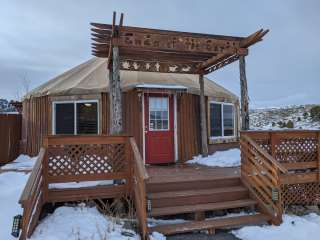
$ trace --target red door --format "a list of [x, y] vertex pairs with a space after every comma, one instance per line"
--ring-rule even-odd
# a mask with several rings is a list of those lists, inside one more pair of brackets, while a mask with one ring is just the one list
[[169, 163], [174, 162], [174, 124], [173, 97], [172, 95], [158, 94], [145, 94], [145, 149], [146, 163], [150, 164]]

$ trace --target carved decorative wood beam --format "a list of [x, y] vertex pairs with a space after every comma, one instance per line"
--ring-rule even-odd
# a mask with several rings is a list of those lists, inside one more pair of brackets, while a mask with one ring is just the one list
[[240, 41], [240, 47], [243, 48], [247, 48], [252, 45], [258, 42], [263, 40], [263, 37], [269, 32], [268, 28], [267, 30], [260, 29], [260, 30], [256, 32], [244, 39]]
[[92, 27], [91, 32], [93, 42], [92, 47], [92, 54], [97, 57], [108, 58], [108, 66], [111, 66], [112, 57], [110, 49], [114, 46], [119, 46], [121, 70], [149, 71], [162, 72], [187, 73], [191, 73], [196, 74], [200, 72], [205, 73], [214, 71], [238, 59], [239, 49], [245, 49], [257, 42], [262, 40], [263, 36], [269, 31], [260, 30], [246, 38], [240, 37], [217, 35], [183, 32], [123, 26], [123, 21], [120, 17], [120, 24], [116, 26], [114, 14], [113, 24], [91, 23]]

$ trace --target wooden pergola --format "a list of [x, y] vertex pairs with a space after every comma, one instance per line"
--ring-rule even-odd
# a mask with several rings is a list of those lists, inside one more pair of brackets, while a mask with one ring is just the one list
[[183, 32], [124, 26], [122, 13], [118, 26], [116, 23], [116, 14], [114, 11], [112, 24], [92, 23], [92, 54], [97, 57], [108, 58], [108, 64], [110, 85], [110, 134], [118, 134], [122, 132], [122, 112], [120, 78], [120, 70], [140, 71], [170, 73], [199, 74], [200, 94], [201, 140], [202, 144], [202, 153], [206, 156], [208, 152], [207, 141], [207, 131], [205, 111], [204, 81], [203, 76], [219, 69], [238, 60], [240, 64], [241, 106], [241, 111], [242, 129], [245, 130], [249, 128], [249, 119], [248, 102], [247, 83], [245, 69], [245, 58], [248, 54], [248, 48], [254, 44], [262, 40], [269, 30], [260, 30], [246, 37], [240, 37]]

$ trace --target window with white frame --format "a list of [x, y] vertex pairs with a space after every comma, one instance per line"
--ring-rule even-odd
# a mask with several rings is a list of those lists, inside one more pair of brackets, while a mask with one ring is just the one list
[[53, 134], [98, 134], [99, 130], [99, 126], [98, 100], [85, 100], [83, 101], [73, 101], [53, 102]]
[[231, 137], [235, 136], [235, 109], [233, 104], [228, 103], [210, 102], [210, 137], [215, 138], [227, 137]]

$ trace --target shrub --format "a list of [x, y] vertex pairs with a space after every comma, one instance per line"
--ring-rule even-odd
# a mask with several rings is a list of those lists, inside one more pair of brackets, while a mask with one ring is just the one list
[[290, 120], [286, 123], [286, 127], [289, 128], [294, 128], [294, 124], [292, 120]]
[[308, 112], [304, 112], [303, 115], [304, 119], [308, 118], [309, 114]]
[[310, 115], [312, 119], [312, 120], [316, 121], [320, 121], [320, 106], [315, 106], [311, 108], [310, 111]]

